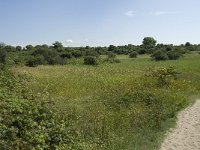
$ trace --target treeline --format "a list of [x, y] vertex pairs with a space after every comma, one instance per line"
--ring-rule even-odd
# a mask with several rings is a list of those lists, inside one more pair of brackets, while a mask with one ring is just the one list
[[[139, 53], [139, 55], [146, 54], [151, 54], [152, 59], [156, 60], [179, 59], [183, 54], [188, 53], [192, 51], [200, 51], [200, 44], [196, 45], [195, 43], [194, 45], [188, 42], [184, 44], [180, 45], [175, 45], [157, 44], [157, 42], [154, 38], [150, 37], [145, 37], [141, 45], [134, 45], [130, 44], [122, 46], [111, 45], [108, 47], [88, 47], [90, 46], [82, 47], [65, 47], [58, 41], [49, 46], [45, 44], [41, 45], [31, 46], [33, 45], [28, 45], [24, 47], [20, 46], [13, 47], [15, 46], [6, 45], [2, 43], [0, 45], [1, 59], [4, 59], [5, 55], [9, 53], [9, 62], [16, 64], [21, 64], [26, 65], [32, 67], [39, 65], [45, 64], [52, 65], [60, 64], [62, 65], [67, 64], [68, 60], [75, 58], [79, 58], [83, 57], [85, 59], [83, 63], [87, 64], [87, 62], [92, 62], [92, 64], [97, 64], [96, 59], [101, 55], [107, 55], [107, 61], [112, 62], [118, 62], [115, 57], [115, 55], [129, 55], [130, 58], [136, 58]], [[1, 62], [6, 60], [0, 60]]]

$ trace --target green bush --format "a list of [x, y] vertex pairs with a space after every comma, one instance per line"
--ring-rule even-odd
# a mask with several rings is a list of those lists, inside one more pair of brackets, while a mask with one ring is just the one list
[[27, 66], [31, 67], [35, 67], [39, 65], [43, 65], [48, 63], [47, 62], [44, 57], [45, 56], [40, 55], [33, 57], [29, 57], [26, 63]]
[[69, 59], [73, 58], [73, 55], [69, 52], [65, 52], [67, 53], [63, 53], [59, 56], [62, 57], [64, 59], [65, 58]]
[[4, 63], [6, 63], [6, 59], [7, 53], [5, 49], [0, 49], [0, 63], [6, 64]]
[[179, 59], [182, 55], [181, 52], [174, 50], [170, 50], [172, 51], [168, 51], [167, 54], [168, 58], [171, 60], [175, 60]]
[[105, 62], [114, 63], [120, 63], [120, 60], [115, 57], [117, 57], [115, 53], [111, 52], [108, 52], [107, 55], [107, 59], [106, 57]]
[[166, 52], [161, 50], [158, 50], [156, 51], [151, 55], [152, 59], [156, 60], [157, 61], [165, 60], [169, 59], [167, 53]]
[[152, 71], [152, 75], [151, 73], [152, 77], [153, 77], [157, 79], [157, 85], [160, 87], [164, 86], [168, 86], [172, 81], [177, 80], [177, 75], [179, 74], [175, 69], [174, 67], [168, 67], [166, 68], [160, 68], [153, 70]]
[[129, 54], [129, 58], [137, 58], [138, 53], [134, 51], [135, 52], [133, 52]]
[[97, 65], [98, 63], [96, 58], [92, 56], [88, 56], [84, 58], [84, 64], [87, 65]]
[[66, 113], [59, 114], [56, 110], [52, 102], [42, 96], [33, 95], [31, 91], [28, 89], [24, 78], [17, 76], [12, 73], [8, 71], [0, 71], [0, 107], [1, 111], [0, 116], [0, 149], [4, 150], [17, 149], [53, 149], [51, 150], [60, 149], [81, 149], [79, 138], [79, 135], [76, 130], [73, 129], [73, 125], [71, 121], [71, 117]]
[[115, 59], [116, 58], [116, 54], [112, 52], [108, 52], [107, 56], [109, 60], [110, 59]]

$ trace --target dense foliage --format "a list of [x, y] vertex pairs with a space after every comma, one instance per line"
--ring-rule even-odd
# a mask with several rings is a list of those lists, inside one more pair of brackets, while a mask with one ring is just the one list
[[27, 149], [25, 150], [34, 149], [79, 149], [80, 147], [78, 143], [79, 138], [71, 123], [71, 117], [66, 113], [58, 114], [54, 107], [53, 103], [47, 99], [44, 95], [35, 95], [28, 89], [25, 77], [21, 76], [14, 75], [11, 71], [5, 70], [0, 70], [0, 107], [1, 111], [0, 116], [0, 149], [6, 150], [17, 149]]
[[97, 65], [98, 63], [96, 58], [92, 56], [86, 56], [84, 59], [84, 64], [87, 65]]
[[[153, 150], [159, 147], [160, 138], [169, 127], [172, 127], [171, 123], [175, 118], [177, 111], [187, 106], [190, 102], [188, 97], [198, 92], [200, 88], [199, 71], [199, 54], [187, 54], [183, 59], [172, 61], [162, 61], [160, 62], [152, 61], [145, 55], [136, 59], [130, 59], [126, 56], [118, 56], [121, 62], [120, 64], [115, 64], [106, 63], [97, 67], [93, 67], [86, 65], [48, 66], [40, 66], [36, 68], [24, 67], [13, 67], [11, 72], [4, 67], [0, 75], [0, 106], [1, 110], [0, 119], [0, 149], [86, 149], [109, 149], [119, 150], [124, 149], [144, 149]], [[115, 53], [109, 52], [104, 59], [110, 58], [116, 58]], [[172, 50], [168, 46], [166, 53]], [[175, 65], [175, 67], [167, 67], [167, 66]], [[30, 55], [34, 56], [33, 51]], [[32, 78], [27, 77], [25, 73]], [[93, 56], [86, 56], [89, 57], [97, 57]]]
[[62, 65], [71, 63], [71, 60], [77, 59], [90, 56], [94, 57], [98, 57], [101, 55], [108, 55], [107, 62], [119, 62], [119, 60], [111, 58], [109, 55], [111, 54], [120, 55], [128, 55], [131, 59], [131, 57], [135, 57], [136, 54], [151, 54], [154, 61], [155, 60], [174, 60], [180, 58], [183, 54], [188, 53], [192, 51], [200, 51], [200, 45], [192, 44], [188, 42], [185, 44], [179, 45], [175, 45], [157, 44], [157, 41], [152, 37], [145, 37], [141, 45], [134, 45], [130, 44], [122, 46], [111, 45], [107, 47], [88, 47], [90, 46], [82, 47], [64, 47], [61, 43], [57, 41], [50, 46], [46, 45], [47, 44], [32, 46], [33, 45], [28, 45], [24, 47], [18, 46], [15, 47], [3, 44], [0, 45], [0, 61], [3, 61], [5, 53], [8, 53], [9, 59], [9, 63], [20, 65], [26, 65], [32, 67], [40, 65]]
[[138, 54], [138, 53], [134, 51], [135, 52], [131, 52], [129, 55], [129, 58], [136, 58]]

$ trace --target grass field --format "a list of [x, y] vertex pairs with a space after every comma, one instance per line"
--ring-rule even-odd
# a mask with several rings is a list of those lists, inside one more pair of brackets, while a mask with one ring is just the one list
[[[82, 137], [85, 149], [131, 149], [149, 149], [158, 149], [164, 134], [168, 128], [173, 126], [176, 114], [180, 110], [187, 106], [199, 95], [200, 87], [200, 55], [196, 53], [188, 54], [179, 60], [169, 61], [160, 61], [158, 62], [152, 61], [148, 55], [142, 55], [135, 59], [131, 59], [123, 55], [118, 57], [122, 63], [104, 63], [97, 66], [89, 66], [76, 63], [74, 65], [56, 66], [40, 66], [35, 68], [23, 67], [14, 68], [14, 71], [23, 74], [28, 74], [31, 78], [29, 86], [36, 94], [45, 94], [55, 102], [57, 108], [60, 112], [67, 111], [75, 127]], [[156, 71], [160, 68], [168, 68], [172, 65], [178, 73], [176, 81], [170, 76], [166, 77], [166, 82], [163, 86], [159, 85], [159, 77], [155, 75], [151, 76], [153, 70]]]

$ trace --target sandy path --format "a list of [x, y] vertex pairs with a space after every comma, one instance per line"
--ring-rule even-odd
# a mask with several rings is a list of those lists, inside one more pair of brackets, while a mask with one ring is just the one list
[[197, 100], [193, 105], [187, 108], [178, 115], [178, 120], [176, 128], [171, 130], [171, 131], [167, 137], [164, 141], [161, 146], [161, 150], [200, 150], [200, 100]]

